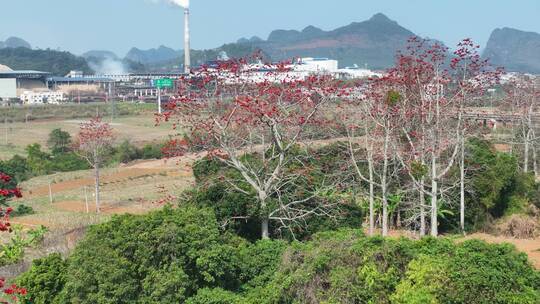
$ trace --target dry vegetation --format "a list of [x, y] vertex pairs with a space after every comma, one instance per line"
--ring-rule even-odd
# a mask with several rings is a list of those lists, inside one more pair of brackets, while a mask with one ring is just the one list
[[[50, 132], [54, 129], [60, 128], [75, 137], [79, 129], [80, 124], [85, 119], [69, 119], [65, 120], [53, 120], [21, 122], [16, 122], [4, 124], [0, 124], [0, 159], [10, 159], [14, 154], [24, 155], [26, 146], [37, 143], [45, 147]], [[168, 136], [175, 133], [172, 129], [170, 125], [166, 124], [155, 125], [152, 115], [146, 114], [147, 115], [124, 116], [111, 119], [111, 117], [104, 117], [104, 121], [110, 122], [116, 137], [116, 141], [120, 142], [126, 140], [138, 146], [146, 143], [165, 140]]]

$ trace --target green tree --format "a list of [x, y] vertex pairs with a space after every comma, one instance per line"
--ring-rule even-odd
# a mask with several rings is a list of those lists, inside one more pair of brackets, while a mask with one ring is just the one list
[[48, 174], [52, 172], [52, 168], [51, 155], [41, 150], [41, 145], [36, 143], [27, 146], [26, 150], [27, 154], [27, 163], [30, 170], [34, 175], [43, 175]]
[[114, 156], [114, 160], [120, 163], [127, 163], [138, 158], [139, 158], [139, 153], [138, 149], [129, 142], [129, 140], [124, 140], [115, 150]]
[[71, 151], [71, 144], [72, 146], [71, 136], [68, 132], [64, 131], [59, 128], [52, 130], [49, 136], [47, 143], [48, 148], [50, 149], [53, 154], [59, 154], [66, 153]]

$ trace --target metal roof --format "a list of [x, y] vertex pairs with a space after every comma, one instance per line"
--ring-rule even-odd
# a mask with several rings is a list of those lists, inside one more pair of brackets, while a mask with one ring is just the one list
[[28, 74], [47, 75], [52, 74], [48, 72], [37, 71], [33, 70], [15, 70], [13, 71], [0, 71], [0, 75], [13, 75]]
[[109, 78], [96, 78], [76, 77], [51, 77], [46, 79], [49, 81], [54, 82], [67, 82], [65, 83], [72, 82], [84, 82], [88, 83], [93, 82], [114, 82], [114, 80]]

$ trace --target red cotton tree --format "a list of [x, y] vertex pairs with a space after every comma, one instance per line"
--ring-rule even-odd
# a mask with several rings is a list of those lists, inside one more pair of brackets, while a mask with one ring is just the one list
[[[464, 143], [465, 129], [463, 114], [469, 105], [485, 95], [486, 91], [498, 82], [500, 71], [491, 69], [486, 61], [481, 58], [477, 51], [478, 47], [469, 39], [463, 40], [450, 58], [447, 48], [436, 43], [411, 37], [406, 53], [399, 55], [396, 67], [390, 71], [386, 77], [400, 87], [404, 105], [401, 109], [401, 120], [402, 126], [400, 134], [397, 138], [401, 144], [397, 151], [401, 161], [419, 191], [420, 202], [418, 209], [421, 223], [420, 234], [424, 235], [426, 227], [425, 208], [430, 210], [431, 236], [438, 236], [438, 219], [440, 204], [444, 201], [440, 199], [446, 191], [441, 190], [442, 182], [459, 157]], [[430, 198], [430, 206], [424, 204], [425, 194]], [[464, 202], [463, 195], [461, 195], [462, 211]]]
[[[212, 67], [204, 67], [187, 78], [181, 79], [182, 86], [177, 99], [168, 106], [162, 118], [166, 120], [174, 120], [176, 124], [188, 136], [187, 140], [173, 140], [169, 145], [169, 151], [173, 151], [176, 155], [184, 153], [189, 149], [202, 150], [240, 173], [241, 179], [227, 181], [232, 189], [248, 195], [252, 195], [258, 206], [258, 219], [261, 223], [261, 237], [265, 239], [270, 237], [269, 224], [272, 220], [282, 228], [288, 229], [292, 226], [302, 222], [310, 216], [326, 215], [331, 207], [320, 200], [315, 199], [316, 194], [291, 198], [287, 193], [292, 185], [302, 177], [298, 171], [286, 169], [294, 162], [299, 162], [294, 153], [294, 149], [300, 147], [304, 148], [310, 144], [311, 137], [309, 131], [317, 130], [326, 122], [321, 110], [332, 100], [345, 93], [342, 83], [324, 75], [303, 76], [292, 71], [287, 63], [267, 65], [261, 64], [251, 65], [245, 60], [231, 60]], [[234, 219], [247, 219], [248, 215], [240, 215]], [[240, 186], [248, 184], [249, 190]]]
[[100, 213], [100, 168], [103, 162], [103, 156], [108, 148], [111, 144], [114, 138], [112, 129], [108, 123], [103, 122], [99, 116], [97, 116], [89, 121], [81, 124], [78, 136], [78, 150], [83, 157], [87, 160], [94, 170], [95, 186], [95, 196], [96, 212]]
[[540, 105], [540, 85], [537, 80], [525, 75], [521, 76], [516, 76], [505, 85], [506, 93], [506, 103], [509, 107], [513, 118], [512, 127], [517, 129], [516, 134], [512, 134], [516, 137], [512, 139], [512, 143], [517, 143], [517, 146], [522, 150], [523, 156], [522, 169], [524, 173], [528, 173], [531, 161], [530, 154], [532, 150], [532, 165], [535, 177], [539, 176], [537, 157], [538, 139], [536, 135], [535, 126], [538, 119], [537, 113]]
[[[24, 296], [27, 292], [25, 288], [19, 287], [14, 284], [6, 287], [6, 282], [5, 278], [0, 278], [0, 289], [8, 298], [8, 299], [0, 297], [0, 303], [9, 303], [9, 300], [13, 302], [17, 301], [18, 296]], [[0, 172], [0, 180], [2, 185], [0, 187], [0, 195], [3, 201], [8, 199], [12, 197], [22, 197], [20, 189], [11, 185], [12, 178], [4, 173]], [[14, 210], [10, 207], [6, 208], [0, 208], [0, 232], [11, 232], [10, 213]]]
[[[369, 188], [369, 234], [373, 236], [375, 225], [375, 197], [380, 198], [382, 210], [381, 228], [383, 236], [387, 236], [389, 231], [389, 192], [392, 179], [397, 177], [394, 146], [392, 143], [394, 134], [399, 127], [399, 110], [401, 98], [399, 92], [395, 91], [394, 84], [386, 78], [370, 80], [367, 85], [361, 84], [358, 90], [365, 92], [360, 95], [356, 94], [347, 101], [342, 121], [346, 124], [349, 152], [354, 171], [360, 180], [368, 184]], [[367, 163], [367, 175], [361, 170], [359, 163], [365, 159]], [[364, 152], [365, 158], [360, 154]]]

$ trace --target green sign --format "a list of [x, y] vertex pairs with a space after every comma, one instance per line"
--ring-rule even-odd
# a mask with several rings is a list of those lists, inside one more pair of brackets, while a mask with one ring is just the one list
[[165, 78], [161, 79], [157, 79], [153, 81], [155, 87], [160, 88], [158, 89], [167, 88], [172, 88], [174, 87], [174, 83], [173, 79], [168, 78]]

